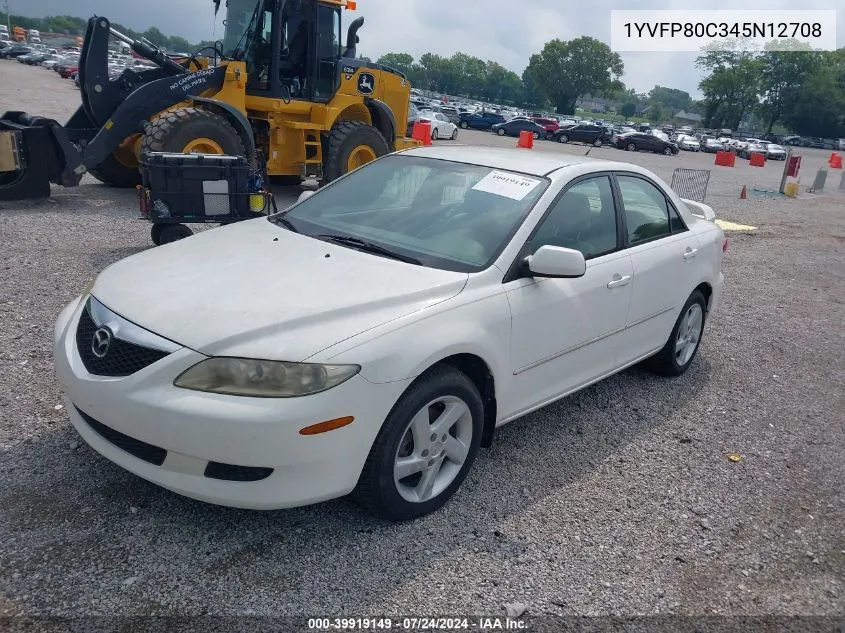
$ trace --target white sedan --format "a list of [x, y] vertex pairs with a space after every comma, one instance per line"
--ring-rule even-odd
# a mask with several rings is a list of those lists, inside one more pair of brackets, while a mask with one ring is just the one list
[[431, 128], [431, 140], [444, 139], [449, 139], [453, 140], [457, 139], [458, 133], [458, 126], [451, 122], [447, 116], [441, 113], [428, 110], [421, 110], [419, 122], [426, 122], [430, 124]]
[[461, 485], [481, 446], [490, 446], [496, 428], [639, 362], [664, 377], [684, 374], [695, 358], [709, 314], [718, 306], [724, 283], [721, 265], [727, 242], [710, 206], [681, 199], [651, 171], [631, 164], [548, 152], [452, 146], [419, 148], [387, 155], [337, 180], [279, 214], [215, 229], [123, 259], [104, 270], [87, 290], [62, 311], [55, 326], [55, 363], [73, 425], [88, 445], [128, 471], [180, 494], [219, 504], [260, 510], [300, 506], [352, 493], [377, 515], [394, 521], [418, 517], [441, 507]]
[[677, 137], [677, 143], [679, 148], [684, 150], [697, 152], [701, 150], [700, 143], [698, 140], [691, 136], [682, 134]]

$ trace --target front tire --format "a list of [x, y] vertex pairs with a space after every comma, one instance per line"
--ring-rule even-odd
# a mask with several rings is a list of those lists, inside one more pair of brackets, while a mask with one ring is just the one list
[[636, 151], [637, 147], [636, 144], [632, 143], [630, 143], [626, 146], [626, 150], [631, 152]]
[[706, 317], [706, 301], [702, 293], [696, 289], [690, 296], [685, 304], [665, 345], [658, 353], [644, 362], [644, 367], [655, 374], [667, 377], [679, 376], [685, 372], [693, 361], [700, 345]]
[[669, 156], [673, 154], [673, 152], [672, 148], [668, 147], [666, 147], [663, 151], [664, 155], [665, 155]]
[[229, 121], [220, 114], [194, 107], [187, 107], [163, 113], [147, 126], [142, 141], [141, 153], [156, 152], [222, 154], [236, 156], [246, 156], [246, 150], [243, 140]]
[[468, 127], [468, 123], [466, 122], [462, 122], [459, 124], [462, 129], [467, 129]]
[[324, 183], [331, 182], [348, 172], [389, 153], [388, 142], [378, 129], [360, 121], [341, 121], [334, 126], [329, 134], [324, 169]]
[[568, 143], [568, 136], [564, 134], [559, 137], [558, 136], [558, 141], [563, 144]]
[[458, 128], [456, 127], [453, 131], [451, 135], [451, 140], [456, 140], [458, 137]]
[[411, 385], [395, 404], [384, 423], [370, 451], [354, 494], [358, 502], [378, 517], [393, 521], [404, 521], [428, 514], [443, 506], [460, 486], [477, 454], [483, 429], [484, 408], [480, 394], [474, 384], [465, 374], [451, 367], [440, 367], [430, 370]]

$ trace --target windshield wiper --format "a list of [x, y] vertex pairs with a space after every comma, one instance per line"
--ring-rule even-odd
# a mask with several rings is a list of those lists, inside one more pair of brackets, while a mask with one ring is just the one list
[[364, 251], [380, 255], [415, 265], [422, 265], [422, 262], [417, 259], [398, 253], [374, 243], [350, 236], [329, 234], [321, 234], [316, 237], [321, 239], [352, 247]]
[[280, 225], [295, 233], [300, 233], [291, 222], [284, 217], [284, 214], [277, 216], [270, 216], [268, 219], [275, 224]]

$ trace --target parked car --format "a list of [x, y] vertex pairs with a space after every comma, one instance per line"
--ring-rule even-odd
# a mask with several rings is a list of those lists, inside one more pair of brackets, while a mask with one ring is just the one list
[[73, 73], [78, 72], [78, 62], [75, 62], [71, 65], [63, 64], [60, 68], [59, 73], [62, 78], [72, 78]]
[[450, 122], [456, 125], [460, 124], [460, 117], [461, 111], [456, 107], [447, 105], [439, 106], [436, 111], [438, 111], [446, 116]]
[[676, 143], [680, 149], [697, 152], [700, 151], [701, 147], [700, 142], [692, 136], [685, 134], [679, 134], [676, 139]]
[[567, 143], [571, 142], [586, 143], [599, 147], [603, 145], [607, 140], [606, 135], [607, 131], [605, 127], [591, 124], [585, 124], [581, 123], [573, 126], [562, 127], [554, 133], [552, 135], [551, 139], [560, 143]]
[[560, 125], [557, 120], [549, 118], [539, 117], [531, 117], [531, 120], [540, 125], [543, 126], [546, 132], [546, 138], [550, 138], [552, 134], [560, 128]]
[[758, 153], [766, 154], [767, 143], [758, 139], [746, 139], [740, 148], [738, 148], [738, 155], [742, 158], [750, 159], [751, 154]]
[[[283, 212], [214, 229], [116, 261], [60, 312], [54, 328], [55, 367], [71, 422], [83, 440], [113, 463], [171, 491], [211, 503], [254, 509], [290, 508], [353, 494], [363, 505], [382, 518], [401, 521], [427, 515], [445, 504], [460, 487], [481, 447], [490, 445], [493, 429], [639, 362], [661, 376], [680, 376], [694, 363], [709, 315], [720, 307], [724, 283], [722, 260], [728, 243], [711, 207], [682, 199], [652, 172], [640, 166], [547, 152], [526, 153], [517, 149], [439, 146], [388, 154], [311, 193]], [[132, 488], [126, 479], [99, 468], [103, 486]], [[239, 253], [237, 259], [208, 257], [223, 251]], [[673, 390], [701, 388], [687, 380]], [[295, 268], [298, 275], [279, 275], [277, 271]]]
[[628, 151], [647, 151], [669, 155], [676, 155], [680, 152], [678, 145], [670, 141], [661, 138], [653, 134], [648, 134], [640, 132], [622, 134], [614, 138], [612, 142], [619, 149], [624, 149]]
[[534, 139], [545, 137], [547, 133], [545, 127], [534, 121], [529, 119], [514, 118], [509, 121], [493, 125], [491, 131], [501, 136], [519, 136], [521, 131], [527, 131], [531, 132]]
[[781, 145], [773, 143], [768, 143], [765, 147], [765, 151], [767, 159], [778, 160], [786, 160], [787, 151]]
[[457, 139], [458, 133], [458, 127], [450, 121], [448, 117], [441, 113], [423, 109], [420, 113], [420, 121], [429, 123], [431, 127], [431, 139], [435, 140], [444, 138], [453, 140]]
[[467, 113], [461, 114], [459, 126], [464, 129], [470, 128], [477, 129], [490, 129], [494, 125], [500, 123], [505, 122], [505, 118], [500, 114], [489, 112], [480, 112], [471, 114]]
[[412, 137], [414, 123], [419, 121], [420, 118], [419, 111], [413, 103], [409, 103], [408, 116], [408, 120], [406, 130], [406, 137]]
[[13, 59], [21, 56], [30, 54], [34, 52], [33, 48], [27, 45], [19, 44], [13, 44], [12, 46], [8, 46], [0, 50], [0, 57], [7, 59]]
[[701, 148], [703, 152], [710, 153], [714, 153], [726, 150], [727, 144], [723, 140], [715, 138], [710, 137], [705, 139], [703, 144]]

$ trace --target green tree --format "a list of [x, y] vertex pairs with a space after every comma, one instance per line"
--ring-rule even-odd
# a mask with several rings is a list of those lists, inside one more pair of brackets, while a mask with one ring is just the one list
[[793, 101], [784, 117], [785, 122], [795, 133], [826, 138], [836, 138], [845, 137], [845, 47], [836, 51], [821, 53], [813, 71], [802, 85], [800, 91]]
[[711, 50], [697, 59], [696, 65], [710, 73], [698, 84], [705, 97], [703, 121], [706, 126], [716, 128], [726, 127], [733, 129], [737, 128], [743, 116], [758, 104], [760, 84], [760, 61], [754, 51], [741, 41], [735, 41]]
[[660, 123], [667, 117], [667, 113], [664, 107], [661, 103], [650, 104], [647, 114], [648, 121], [649, 120], [656, 123]]
[[636, 111], [636, 104], [632, 102], [628, 101], [628, 102], [622, 104], [620, 110], [620, 114], [625, 117], [628, 118], [632, 117]]
[[546, 43], [542, 51], [531, 56], [526, 72], [540, 92], [554, 104], [558, 113], [570, 114], [574, 113], [575, 103], [579, 97], [589, 94], [605, 94], [619, 89], [622, 85], [618, 78], [622, 75], [624, 68], [621, 57], [602, 42], [591, 37], [583, 36], [569, 41], [556, 39]]
[[664, 109], [674, 113], [680, 110], [689, 110], [693, 101], [686, 91], [656, 85], [648, 94], [648, 101], [651, 105], [659, 103]]
[[410, 78], [413, 73], [414, 59], [412, 55], [405, 53], [388, 53], [378, 58], [378, 63], [388, 66], [397, 70]]
[[143, 36], [153, 44], [160, 47], [166, 46], [168, 38], [156, 27], [153, 26], [144, 31]]
[[821, 65], [823, 54], [812, 52], [798, 52], [778, 50], [763, 52], [760, 57], [760, 84], [761, 100], [756, 113], [762, 118], [767, 132], [771, 132], [775, 124], [782, 122], [787, 113], [794, 111], [796, 105], [801, 102], [806, 83], [815, 69]]

